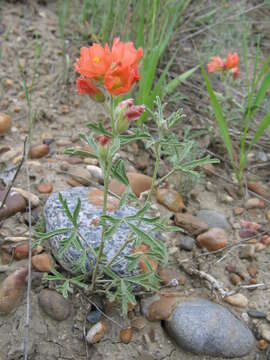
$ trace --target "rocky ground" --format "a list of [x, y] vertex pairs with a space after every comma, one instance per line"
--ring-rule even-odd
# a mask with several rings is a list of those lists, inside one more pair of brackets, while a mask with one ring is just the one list
[[[66, 265], [60, 264], [54, 242], [44, 244], [36, 249], [32, 259], [33, 268], [28, 345], [28, 358], [37, 360], [58, 359], [103, 359], [107, 357], [117, 360], [131, 359], [144, 360], [208, 359], [212, 356], [239, 358], [244, 355], [247, 360], [270, 359], [270, 279], [269, 275], [270, 237], [270, 202], [269, 177], [266, 165], [269, 158], [268, 152], [259, 147], [250, 157], [246, 195], [241, 197], [226, 164], [204, 167], [202, 181], [187, 193], [180, 190], [181, 176], [176, 177], [155, 194], [154, 205], [156, 213], [170, 215], [172, 223], [184, 229], [184, 233], [171, 236], [160, 234], [169, 249], [169, 264], [159, 271], [162, 287], [158, 295], [143, 295], [138, 298], [138, 305], [129, 312], [127, 320], [121, 317], [119, 310], [98, 298], [90, 299], [78, 289], [66, 300], [55, 292], [55, 284], [42, 281], [43, 274], [55, 266], [60, 273]], [[0, 4], [1, 57], [0, 62], [0, 132], [0, 158], [1, 200], [3, 200], [5, 187], [14, 175], [22, 157], [24, 139], [28, 132], [27, 121], [28, 114], [21, 70], [25, 74], [29, 85], [35, 73], [32, 100], [32, 113], [36, 115], [29, 158], [32, 216], [33, 225], [40, 223], [44, 213], [46, 225], [51, 224], [51, 212], [44, 212], [44, 205], [52, 192], [67, 191], [83, 185], [85, 193], [93, 195], [84, 199], [86, 208], [94, 216], [100, 212], [97, 188], [101, 189], [102, 179], [96, 162], [67, 156], [62, 153], [66, 147], [80, 145], [78, 134], [87, 122], [104, 117], [101, 107], [76, 94], [74, 83], [75, 75], [71, 66], [67, 82], [63, 81], [62, 43], [58, 33], [57, 7], [54, 1], [41, 5], [34, 1], [27, 4], [5, 2]], [[23, 358], [23, 346], [26, 320], [27, 244], [29, 231], [27, 179], [23, 165], [4, 208], [0, 209], [0, 253], [1, 257], [0, 272], [0, 359], [18, 360]], [[127, 168], [133, 180], [133, 191], [138, 194], [147, 188], [153, 168], [153, 159], [151, 153], [146, 152], [141, 142], [126, 147], [121, 155], [127, 160]], [[71, 64], [78, 54], [79, 45], [73, 37], [65, 40]], [[213, 151], [213, 143], [204, 137], [205, 150]], [[169, 169], [165, 160], [158, 175], [163, 176]], [[121, 191], [119, 184], [113, 183], [110, 188], [117, 194]], [[194, 121], [198, 113], [185, 104]], [[34, 56], [37, 40], [39, 45], [39, 57]]]

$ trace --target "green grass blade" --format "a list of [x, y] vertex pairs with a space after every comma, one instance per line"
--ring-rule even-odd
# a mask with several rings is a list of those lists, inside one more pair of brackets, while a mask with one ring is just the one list
[[178, 76], [169, 82], [166, 86], [164, 92], [164, 94], [171, 94], [176, 88], [179, 84], [186, 80], [198, 69], [199, 65], [196, 66], [188, 70], [182, 74]]
[[258, 91], [252, 107], [252, 113], [254, 113], [260, 105], [265, 97], [265, 96], [267, 92], [270, 87], [270, 69], [269, 69], [264, 78]]
[[268, 113], [267, 113], [263, 120], [261, 122], [250, 143], [248, 148], [248, 152], [249, 152], [253, 145], [257, 143], [257, 142], [264, 133], [267, 128], [270, 124], [270, 112]]
[[222, 110], [216, 97], [209, 79], [203, 65], [201, 66], [202, 72], [202, 74], [205, 81], [210, 99], [211, 104], [215, 114], [217, 122], [223, 138], [223, 140], [229, 155], [229, 157], [234, 167], [235, 164], [234, 162], [233, 155], [232, 144], [230, 135], [228, 129], [225, 117], [224, 116]]

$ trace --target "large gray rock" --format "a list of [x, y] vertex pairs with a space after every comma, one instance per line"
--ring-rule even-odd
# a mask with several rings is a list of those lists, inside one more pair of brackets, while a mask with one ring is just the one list
[[216, 227], [224, 229], [229, 231], [231, 228], [231, 226], [227, 220], [226, 216], [222, 213], [214, 210], [210, 210], [204, 209], [205, 210], [201, 210], [197, 213], [197, 217], [208, 224], [209, 228], [216, 228]]
[[[79, 197], [81, 201], [81, 209], [78, 218], [78, 227], [82, 236], [81, 243], [86, 251], [89, 249], [89, 245], [94, 249], [100, 246], [102, 227], [95, 224], [93, 220], [101, 215], [102, 211], [101, 207], [98, 207], [90, 202], [89, 195], [92, 189], [84, 187], [76, 187], [60, 193], [66, 201], [71, 212], [74, 212]], [[67, 217], [59, 200], [59, 193], [53, 193], [48, 199], [44, 208], [44, 215], [46, 231], [54, 231], [61, 228], [67, 228], [72, 227], [72, 223]], [[62, 241], [68, 237], [68, 234], [60, 234], [50, 238], [51, 247], [54, 254], [65, 269], [69, 271], [73, 270], [76, 263], [83, 254], [83, 250], [79, 249], [74, 246], [69, 247], [63, 254], [62, 257], [59, 257], [59, 252]], [[117, 252], [130, 233], [129, 227], [122, 223], [116, 232], [105, 242], [104, 253], [109, 261]], [[119, 262], [113, 266], [113, 270], [120, 274], [124, 274], [126, 269], [127, 263], [124, 257], [130, 253], [131, 247], [130, 243], [124, 250], [118, 258]], [[108, 214], [120, 218], [124, 216], [134, 215], [138, 211], [134, 208], [125, 206], [118, 210]], [[85, 261], [87, 271], [91, 273], [95, 263], [94, 256], [88, 251], [88, 254], [92, 261]], [[141, 228], [150, 229], [145, 225], [141, 225]]]
[[173, 313], [170, 319], [165, 322], [165, 328], [168, 333], [176, 342], [179, 346], [185, 350], [196, 354], [230, 358], [246, 356], [251, 351], [254, 345], [254, 338], [250, 330], [225, 307], [203, 299], [195, 299], [179, 303]]

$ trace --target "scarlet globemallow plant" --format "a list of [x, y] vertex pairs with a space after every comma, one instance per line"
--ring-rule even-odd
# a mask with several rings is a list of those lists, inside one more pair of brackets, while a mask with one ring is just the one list
[[[209, 163], [209, 159], [195, 160], [190, 160], [190, 155], [186, 148], [191, 149], [191, 144], [180, 143], [174, 130], [183, 117], [181, 109], [165, 118], [159, 97], [156, 101], [157, 111], [153, 112], [141, 104], [134, 104], [134, 100], [130, 98], [120, 101], [118, 95], [126, 95], [135, 83], [140, 80], [139, 66], [143, 56], [143, 50], [135, 48], [132, 42], [124, 43], [116, 37], [110, 50], [108, 43], [103, 47], [98, 44], [94, 44], [90, 47], [81, 49], [80, 55], [75, 64], [75, 69], [79, 74], [76, 85], [79, 94], [90, 96], [91, 100], [98, 101], [102, 103], [110, 118], [110, 124], [105, 128], [102, 120], [97, 123], [90, 122], [87, 126], [92, 132], [80, 134], [81, 138], [92, 150], [78, 149], [67, 149], [65, 154], [88, 157], [92, 157], [98, 160], [103, 173], [104, 182], [102, 215], [94, 221], [101, 227], [101, 236], [98, 249], [89, 248], [85, 250], [80, 242], [81, 238], [80, 231], [77, 221], [80, 208], [80, 201], [72, 214], [63, 198], [59, 196], [60, 201], [74, 227], [70, 230], [72, 235], [66, 240], [65, 247], [74, 242], [74, 246], [83, 250], [83, 254], [75, 268], [85, 273], [85, 260], [92, 264], [90, 292], [105, 294], [111, 301], [116, 300], [120, 301], [123, 313], [127, 313], [129, 303], [135, 304], [134, 288], [142, 287], [147, 290], [158, 291], [158, 279], [156, 272], [158, 265], [167, 262], [167, 250], [164, 242], [157, 239], [155, 235], [157, 231], [168, 232], [179, 230], [179, 228], [169, 225], [168, 219], [150, 216], [148, 211], [151, 207], [151, 198], [155, 187], [177, 171], [181, 171], [194, 175], [194, 169], [201, 165]], [[140, 208], [133, 215], [119, 217], [118, 213], [111, 213], [107, 206], [109, 196], [108, 192], [109, 180], [115, 178], [125, 185], [125, 191], [118, 199], [118, 209], [130, 201], [136, 200], [135, 204], [138, 205], [138, 201], [130, 186], [123, 159], [119, 158], [122, 148], [127, 144], [136, 140], [144, 141], [146, 149], [152, 147], [155, 159], [151, 186], [145, 198], [139, 200]], [[104, 252], [105, 242], [109, 242], [113, 234], [118, 230], [121, 224], [125, 224], [130, 231], [127, 237], [109, 258]], [[136, 128], [136, 122], [147, 109], [150, 113], [157, 128], [153, 136], [145, 126]], [[157, 182], [157, 178], [160, 156], [171, 156], [172, 170]], [[70, 290], [70, 283], [86, 287], [85, 283], [81, 284], [82, 277], [76, 277], [74, 281], [65, 279], [65, 293]], [[126, 275], [117, 273], [115, 264], [123, 260], [127, 262]], [[55, 272], [56, 280], [63, 280], [63, 276]], [[67, 233], [67, 228], [62, 230]]]

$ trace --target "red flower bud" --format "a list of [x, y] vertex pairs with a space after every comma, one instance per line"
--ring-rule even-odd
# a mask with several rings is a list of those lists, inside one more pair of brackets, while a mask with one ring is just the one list
[[235, 67], [234, 69], [233, 67], [233, 78], [235, 81], [238, 77], [240, 73], [240, 68], [239, 67]]
[[110, 141], [110, 137], [103, 135], [101, 135], [98, 139], [99, 143], [103, 146], [104, 146]]
[[125, 113], [124, 116], [128, 118], [129, 121], [133, 121], [139, 119], [141, 115], [145, 110], [145, 106], [143, 105], [136, 105], [128, 108]]

